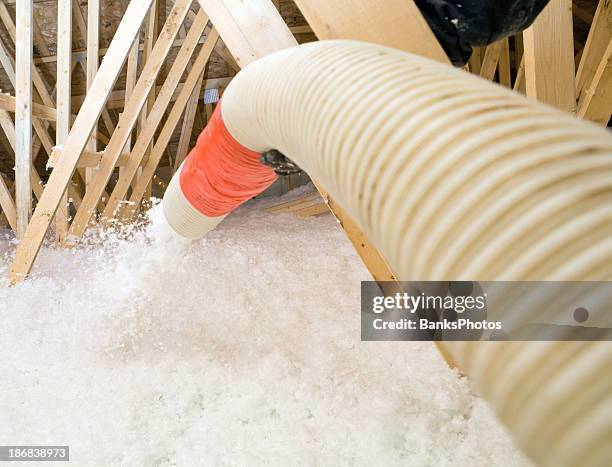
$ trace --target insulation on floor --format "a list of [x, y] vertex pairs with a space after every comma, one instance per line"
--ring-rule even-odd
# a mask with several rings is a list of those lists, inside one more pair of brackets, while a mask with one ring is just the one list
[[[360, 342], [360, 282], [369, 276], [332, 215], [303, 219], [290, 214], [274, 215], [261, 210], [279, 199], [265, 199], [244, 206], [201, 241], [187, 242], [173, 238], [164, 227], [159, 206], [152, 210], [150, 226], [129, 233], [96, 235], [79, 249], [44, 248], [31, 278], [13, 289], [0, 284], [0, 438], [4, 444], [70, 445], [70, 458], [76, 465], [183, 466], [200, 465], [523, 466], [530, 464], [512, 445], [511, 439], [467, 381], [448, 368], [431, 343]], [[5, 276], [16, 243], [6, 233], [0, 241], [0, 275]]]

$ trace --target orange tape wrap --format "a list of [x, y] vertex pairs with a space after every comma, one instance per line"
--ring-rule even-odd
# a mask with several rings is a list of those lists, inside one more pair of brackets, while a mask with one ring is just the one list
[[260, 154], [246, 148], [233, 138], [224, 124], [221, 110], [222, 106], [220, 101], [210, 121], [199, 136], [196, 145], [185, 160], [180, 173], [180, 187], [185, 197], [198, 211], [207, 216], [215, 217], [227, 214], [248, 200], [264, 191], [278, 178], [275, 172], [269, 167], [262, 165], [259, 161]]

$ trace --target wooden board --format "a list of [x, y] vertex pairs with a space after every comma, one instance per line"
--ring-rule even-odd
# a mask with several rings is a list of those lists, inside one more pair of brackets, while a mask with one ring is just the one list
[[493, 80], [495, 76], [502, 51], [504, 43], [503, 41], [498, 41], [493, 43], [486, 47], [480, 70], [480, 76], [488, 80]]
[[610, 51], [612, 44], [612, 1], [606, 0], [600, 0], [580, 61], [576, 78], [576, 94], [579, 102], [577, 115], [604, 125], [608, 124], [612, 110], [612, 84], [609, 77], [612, 73], [610, 61]]
[[582, 91], [580, 100], [578, 106], [577, 117], [584, 118], [593, 121], [605, 126], [608, 124], [612, 114], [612, 39], [611, 39], [597, 69], [590, 82], [588, 88]]
[[32, 205], [32, 190], [30, 178], [30, 172], [32, 157], [32, 78], [33, 42], [32, 19], [32, 0], [24, 0], [17, 3], [16, 8], [16, 80], [15, 86], [16, 98], [15, 127], [20, 130], [16, 133], [15, 156], [16, 161], [15, 170], [16, 198], [16, 233], [18, 238], [23, 238], [29, 222]]
[[350, 39], [367, 41], [417, 54], [439, 61], [448, 62], [448, 58], [417, 7], [412, 0], [296, 0], [296, 3], [317, 36], [320, 40], [333, 39]]
[[527, 96], [549, 104], [565, 111], [575, 113], [576, 109], [575, 86], [575, 72], [573, 34], [572, 0], [551, 0], [530, 28], [524, 32], [525, 79], [526, 91]]
[[[58, 58], [57, 65], [57, 110], [56, 145], [64, 145], [69, 133], [71, 120], [71, 72], [72, 30], [72, 11], [71, 0], [58, 0], [58, 23], [57, 54]], [[68, 231], [68, 189], [63, 194], [56, 216], [55, 223], [57, 240], [63, 242]]]
[[293, 211], [310, 205], [314, 203], [320, 202], [321, 198], [320, 194], [316, 191], [310, 193], [293, 200], [277, 204], [270, 207], [264, 209], [265, 212], [274, 213], [284, 213]]
[[206, 11], [238, 65], [243, 67], [261, 57], [286, 48], [296, 46], [297, 42], [275, 7], [270, 0], [198, 0], [202, 8]]
[[576, 95], [578, 100], [582, 99], [582, 94], [587, 91], [607, 49], [609, 44], [612, 39], [612, 2], [608, 0], [600, 0], [594, 17], [592, 23], [586, 43], [581, 56], [576, 76]]

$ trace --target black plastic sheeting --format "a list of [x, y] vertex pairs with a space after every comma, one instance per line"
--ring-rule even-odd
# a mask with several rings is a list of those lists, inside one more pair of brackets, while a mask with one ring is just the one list
[[529, 26], [550, 0], [414, 0], [421, 11], [452, 62], [456, 66], [463, 66], [468, 60], [471, 55], [473, 46], [481, 47], [508, 36], [516, 34]]

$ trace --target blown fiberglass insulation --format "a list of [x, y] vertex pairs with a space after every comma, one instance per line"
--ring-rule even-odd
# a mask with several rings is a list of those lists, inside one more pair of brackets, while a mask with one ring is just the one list
[[[484, 401], [476, 396], [468, 381], [449, 369], [431, 343], [385, 342], [360, 343], [360, 281], [370, 277], [332, 216], [302, 219], [291, 214], [273, 215], [260, 210], [279, 198], [248, 203], [200, 242], [175, 240], [165, 229], [159, 205], [151, 211], [151, 224], [122, 237], [109, 234], [72, 250], [44, 247], [31, 279], [12, 289], [0, 284], [0, 439], [3, 444], [70, 445], [70, 459], [77, 465], [182, 466], [205, 465], [285, 465], [529, 466]], [[0, 274], [4, 277], [16, 246], [7, 233], [0, 240]]]

